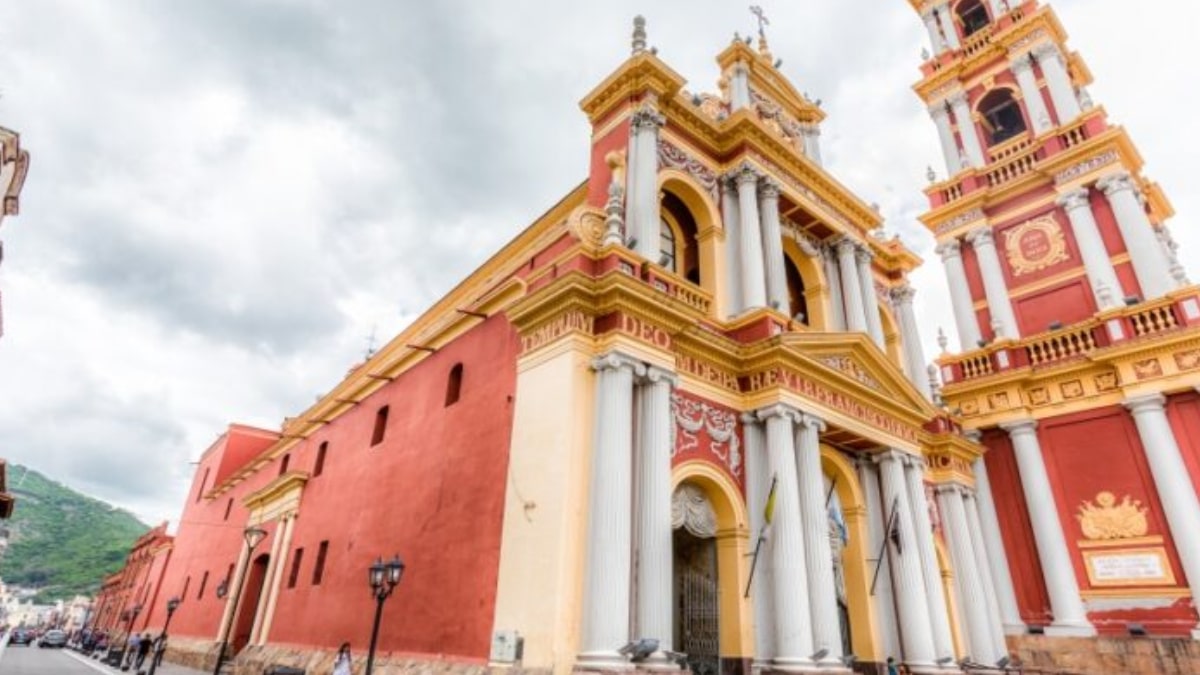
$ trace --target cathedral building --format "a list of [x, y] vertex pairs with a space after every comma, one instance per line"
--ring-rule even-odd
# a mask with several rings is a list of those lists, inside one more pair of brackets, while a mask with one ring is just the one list
[[926, 367], [907, 276], [922, 262], [897, 239], [884, 236], [880, 215], [823, 168], [821, 154], [822, 109], [784, 78], [764, 36], [736, 39], [716, 56], [722, 77], [713, 93], [694, 90], [647, 45], [644, 20], [635, 20], [630, 56], [580, 103], [591, 125], [588, 177], [411, 325], [278, 431], [233, 425], [202, 455], [174, 538], [150, 537], [135, 552], [141, 574], [114, 577], [99, 628], [158, 631], [172, 615], [170, 659], [213, 670], [226, 658], [242, 674], [278, 663], [325, 673], [340, 642], [365, 648], [376, 603], [366, 580], [373, 560], [403, 556], [404, 576], [384, 608], [378, 660], [393, 672], [425, 669], [554, 673], [655, 669], [731, 675], [760, 671], [875, 674], [891, 658], [923, 674], [1002, 666], [1015, 657], [1070, 663], [1053, 645], [1105, 645], [1114, 672], [1142, 672], [1115, 640], [1138, 627], [1187, 660], [1197, 619], [1187, 580], [1200, 578], [1186, 528], [1200, 531], [1189, 430], [1200, 425], [1195, 393], [1183, 393], [1200, 362], [1191, 327], [1200, 314], [1161, 226], [1170, 206], [1138, 173], [1140, 162], [1126, 135], [1085, 99], [1088, 73], [1047, 6], [914, 1], [936, 46], [917, 88], [938, 126], [951, 178], [929, 186], [931, 211], [922, 219], [938, 237], [964, 351]]

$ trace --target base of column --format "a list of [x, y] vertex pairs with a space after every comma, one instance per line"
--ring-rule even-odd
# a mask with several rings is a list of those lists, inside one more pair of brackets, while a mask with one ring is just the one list
[[650, 671], [656, 674], [679, 673], [683, 673], [688, 672], [686, 668], [681, 667], [677, 662], [673, 660], [665, 653], [660, 651], [655, 653], [643, 661], [637, 662], [632, 664], [635, 669], [639, 671]]
[[961, 672], [957, 664], [952, 662], [945, 666], [942, 666], [935, 663], [911, 662], [904, 662], [910, 672], [916, 675], [949, 675], [950, 673]]
[[625, 672], [634, 670], [634, 665], [623, 655], [615, 651], [600, 651], [579, 654], [573, 667], [572, 671], [576, 673], [597, 672]]
[[805, 658], [796, 658], [780, 657], [772, 660], [771, 664], [764, 669], [763, 673], [820, 673], [816, 665], [811, 659]]
[[1090, 624], [1062, 624], [1054, 623], [1044, 628], [1044, 635], [1052, 637], [1095, 637], [1097, 633], [1096, 629]]

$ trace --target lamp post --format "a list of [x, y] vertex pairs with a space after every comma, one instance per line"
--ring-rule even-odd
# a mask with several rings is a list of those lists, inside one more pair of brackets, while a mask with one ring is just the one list
[[222, 628], [222, 637], [214, 668], [213, 675], [219, 675], [220, 671], [225, 659], [225, 654], [229, 640], [229, 632], [231, 631], [244, 583], [246, 574], [251, 563], [251, 557], [254, 550], [267, 535], [267, 531], [255, 526], [245, 528], [243, 534], [247, 552], [245, 561], [238, 578], [231, 601], [232, 607], [229, 616], [229, 620]]
[[123, 661], [127, 655], [128, 647], [132, 631], [133, 625], [142, 608], [142, 604], [137, 604], [123, 612], [123, 618], [127, 615], [126, 633], [123, 646], [121, 650], [121, 660]]
[[368, 568], [369, 582], [377, 602], [372, 631], [365, 674], [373, 675], [374, 659], [383, 606], [401, 579], [406, 566], [397, 554], [392, 560], [386, 563], [380, 558]]
[[167, 635], [171, 619], [181, 602], [180, 597], [174, 597], [168, 600], [166, 607], [167, 611], [167, 617], [157, 642], [152, 659], [148, 675], [154, 675], [165, 651]]

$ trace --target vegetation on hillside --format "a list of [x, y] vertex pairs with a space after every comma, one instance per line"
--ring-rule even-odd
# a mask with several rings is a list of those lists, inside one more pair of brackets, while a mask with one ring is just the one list
[[0, 558], [0, 577], [5, 583], [40, 589], [36, 602], [50, 602], [57, 599], [68, 599], [77, 594], [94, 594], [104, 576], [120, 569], [134, 541], [149, 529], [131, 514], [101, 501], [81, 494], [34, 471], [10, 463], [8, 470], [8, 490], [17, 499], [14, 515], [6, 524], [10, 532], [8, 549]]

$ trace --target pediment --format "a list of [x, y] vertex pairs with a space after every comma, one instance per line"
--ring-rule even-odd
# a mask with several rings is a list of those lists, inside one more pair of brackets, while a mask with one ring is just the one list
[[891, 401], [926, 417], [934, 417], [938, 412], [905, 375], [865, 334], [845, 333], [803, 333], [786, 335], [783, 339], [784, 345], [796, 355], [820, 368], [833, 372], [835, 376], [869, 390]]

